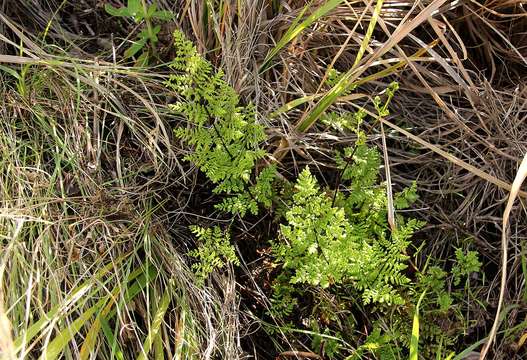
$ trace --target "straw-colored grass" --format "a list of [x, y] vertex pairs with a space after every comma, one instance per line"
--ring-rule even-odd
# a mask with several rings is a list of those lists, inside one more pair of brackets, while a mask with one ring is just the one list
[[[0, 354], [7, 359], [38, 358], [224, 358], [293, 356], [322, 357], [310, 344], [311, 330], [300, 328], [304, 319], [296, 319], [294, 330], [267, 316], [273, 271], [264, 237], [272, 235], [275, 225], [269, 216], [236, 222], [234, 236], [243, 264], [239, 270], [214, 275], [207, 287], [198, 287], [185, 254], [194, 247], [188, 224], [231, 223], [210, 207], [210, 192], [195, 169], [180, 160], [185, 152], [172, 137], [172, 128], [184, 120], [170, 112], [167, 105], [179, 96], [163, 86], [172, 52], [171, 30], [181, 28], [215, 66], [221, 67], [244, 103], [254, 103], [271, 139], [267, 145], [285, 178], [293, 178], [306, 163], [316, 169], [325, 184], [335, 184], [334, 147], [352, 145], [356, 137], [329, 128], [319, 120], [328, 111], [344, 112], [363, 107], [374, 116], [371, 100], [395, 80], [401, 87], [390, 103], [390, 115], [367, 124], [368, 140], [385, 150], [386, 172], [395, 191], [416, 181], [420, 199], [411, 213], [428, 223], [414, 242], [412, 266], [421, 270], [432, 260], [450, 269], [455, 248], [477, 249], [484, 264], [482, 271], [461, 294], [458, 310], [466, 319], [455, 350], [476, 357], [491, 332], [487, 358], [522, 358], [525, 351], [527, 275], [525, 189], [517, 181], [518, 202], [507, 204], [521, 161], [527, 151], [527, 41], [526, 8], [522, 0], [427, 1], [363, 0], [325, 1], [203, 0], [156, 1], [159, 8], [174, 11], [174, 20], [164, 25], [160, 35], [158, 67], [137, 70], [121, 58], [140, 28], [130, 21], [109, 18], [100, 1], [8, 0], [0, 4]], [[368, 333], [367, 309], [357, 308], [365, 328], [355, 329], [360, 343]], [[329, 80], [333, 69], [343, 74], [336, 83]], [[327, 304], [332, 304], [332, 294], [320, 291]], [[501, 243], [509, 223], [509, 240]], [[502, 224], [504, 210], [509, 220]]]

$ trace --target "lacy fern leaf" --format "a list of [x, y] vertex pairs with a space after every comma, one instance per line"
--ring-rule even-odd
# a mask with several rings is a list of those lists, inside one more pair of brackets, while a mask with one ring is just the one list
[[263, 127], [256, 123], [256, 114], [253, 105], [243, 106], [239, 105], [239, 97], [231, 86], [226, 82], [222, 70], [215, 71], [212, 65], [198, 53], [194, 45], [180, 32], [176, 31], [174, 35], [176, 54], [170, 66], [176, 71], [165, 84], [181, 96], [181, 100], [171, 106], [174, 112], [184, 115], [188, 121], [188, 126], [175, 129], [175, 135], [194, 149], [185, 159], [192, 162], [216, 185], [215, 193], [236, 193], [244, 190], [249, 182], [256, 162], [267, 154], [259, 145], [266, 137]]
[[275, 192], [273, 187], [276, 177], [276, 166], [272, 165], [263, 169], [256, 179], [256, 183], [239, 192], [233, 196], [225, 198], [221, 203], [216, 205], [216, 208], [234, 214], [239, 214], [242, 218], [249, 212], [254, 215], [257, 215], [260, 205], [266, 208], [270, 208], [272, 204], [272, 200], [275, 196]]
[[212, 228], [205, 228], [197, 226], [190, 226], [191, 230], [197, 238], [198, 246], [195, 250], [190, 251], [188, 255], [198, 260], [192, 267], [201, 282], [203, 282], [214, 270], [218, 270], [225, 267], [229, 262], [239, 266], [239, 260], [236, 255], [234, 248], [230, 243], [230, 236], [228, 232], [222, 231], [220, 227], [216, 226]]
[[[304, 283], [325, 288], [337, 284], [349, 284], [362, 294], [363, 303], [403, 304], [403, 300], [397, 289], [401, 285], [408, 283], [409, 279], [403, 274], [408, 256], [404, 254], [409, 244], [409, 238], [420, 224], [415, 219], [402, 224], [388, 239], [385, 221], [385, 201], [374, 197], [370, 197], [358, 204], [354, 198], [348, 210], [341, 206], [333, 204], [331, 197], [321, 190], [316, 180], [307, 167], [299, 176], [295, 186], [296, 192], [293, 196], [293, 204], [285, 216], [286, 224], [281, 225], [281, 239], [273, 243], [273, 252], [278, 261], [283, 265], [284, 270], [293, 272], [290, 280], [291, 284]], [[376, 192], [382, 195], [386, 194], [380, 190]], [[349, 199], [341, 199], [340, 203], [345, 202]]]

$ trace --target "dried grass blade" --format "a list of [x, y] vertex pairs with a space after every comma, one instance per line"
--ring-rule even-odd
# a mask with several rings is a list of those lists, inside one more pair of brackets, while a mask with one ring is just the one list
[[394, 214], [395, 210], [394, 209], [392, 188], [390, 168], [386, 140], [383, 123], [381, 121], [381, 133], [383, 149], [384, 164], [385, 168], [387, 194], [387, 213], [388, 221], [390, 228], [392, 232], [396, 230], [395, 218]]
[[494, 322], [486, 343], [480, 354], [480, 360], [484, 360], [486, 356], [496, 336], [496, 335], [500, 321], [500, 314], [504, 299], [507, 276], [508, 244], [508, 231], [510, 214], [516, 198], [520, 192], [520, 188], [523, 182], [527, 177], [527, 154], [526, 154], [519, 168], [516, 176], [513, 182], [506, 207], [503, 215], [502, 224], [502, 259], [501, 278], [500, 293]]
[[[47, 312], [46, 316], [40, 319], [30, 326], [27, 330], [23, 331], [15, 341], [15, 352], [19, 352], [37, 335], [48, 326], [51, 321], [60, 313], [64, 313], [66, 310], [71, 311], [76, 307], [75, 303], [80, 299], [86, 296], [93, 296], [90, 292], [98, 291], [100, 287], [93, 286], [93, 282], [87, 281], [72, 291], [70, 295], [65, 298], [62, 305], [57, 305]], [[103, 278], [103, 276], [112, 271], [114, 267], [122, 262], [129, 254], [127, 254], [116, 259], [99, 270], [92, 278], [93, 279], [99, 281]]]
[[367, 58], [363, 65], [351, 68], [335, 85], [331, 90], [327, 92], [311, 111], [305, 113], [297, 125], [297, 130], [303, 132], [313, 125], [328, 108], [332, 105], [342, 92], [349, 88], [359, 77], [373, 62], [381, 57], [409, 34], [413, 30], [423, 22], [435, 12], [437, 11], [440, 6], [446, 2], [446, 0], [435, 0], [422, 11], [414, 18], [406, 23], [401, 23], [394, 32], [392, 36], [373, 54]]
[[362, 42], [356, 58], [352, 67], [330, 91], [324, 95], [324, 96], [312, 111], [304, 113], [296, 127], [299, 132], [304, 132], [312, 126], [325, 111], [349, 86], [349, 76], [355, 72], [367, 48], [376, 25], [383, 4], [383, 0], [377, 0], [377, 3], [372, 15], [366, 34]]
[[[393, 129], [399, 132], [416, 142], [445, 158], [455, 164], [463, 168], [477, 176], [499, 187], [508, 191], [512, 191], [512, 185], [489, 174], [469, 164], [455, 156], [441, 149], [437, 146], [432, 144], [405, 130], [385, 119], [381, 119], [382, 122]], [[527, 192], [518, 190], [518, 194], [527, 199]]]
[[16, 359], [15, 348], [12, 335], [11, 324], [4, 310], [3, 297], [0, 293], [0, 354], [2, 354], [0, 358], [7, 360], [12, 360]]
[[[108, 300], [104, 307], [102, 307], [93, 323], [91, 325], [86, 335], [80, 350], [79, 357], [82, 360], [88, 359], [92, 350], [96, 346], [96, 341], [103, 324], [103, 319], [105, 320], [110, 317], [109, 315], [117, 301], [119, 293], [125, 291], [118, 285], [108, 296]], [[127, 282], [130, 282], [134, 280], [138, 277], [145, 274], [147, 270], [141, 268], [137, 269], [128, 276]]]

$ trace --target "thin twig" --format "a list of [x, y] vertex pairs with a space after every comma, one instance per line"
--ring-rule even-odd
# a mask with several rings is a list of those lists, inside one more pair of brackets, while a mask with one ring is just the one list
[[292, 351], [287, 351], [280, 353], [276, 359], [277, 360], [278, 360], [282, 357], [310, 358], [315, 359], [321, 359], [323, 358], [319, 355], [312, 352], [299, 351], [291, 350]]

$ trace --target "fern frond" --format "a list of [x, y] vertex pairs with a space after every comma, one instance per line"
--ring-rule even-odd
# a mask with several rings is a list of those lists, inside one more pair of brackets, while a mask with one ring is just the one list
[[239, 260], [236, 255], [233, 247], [230, 243], [230, 233], [222, 231], [220, 227], [216, 226], [212, 228], [205, 228], [197, 226], [190, 226], [190, 229], [197, 239], [198, 247], [187, 254], [198, 260], [192, 267], [201, 282], [203, 282], [214, 270], [218, 270], [225, 267], [229, 262], [239, 266]]
[[[372, 150], [366, 149], [363, 153], [370, 154], [365, 161], [370, 163], [355, 162], [350, 167], [350, 173], [362, 178], [360, 184], [353, 191], [363, 191], [362, 195], [352, 194], [347, 198], [342, 196], [333, 204], [331, 197], [321, 190], [316, 179], [307, 168], [302, 171], [297, 180], [292, 205], [285, 215], [286, 224], [281, 225], [280, 232], [282, 239], [273, 243], [273, 253], [284, 269], [292, 273], [290, 280], [291, 284], [304, 283], [316, 286], [327, 287], [338, 284], [348, 284], [361, 293], [364, 304], [373, 303], [390, 305], [405, 303], [398, 289], [409, 281], [404, 272], [408, 258], [406, 250], [410, 242], [410, 237], [420, 224], [416, 221], [401, 222], [401, 226], [389, 236], [386, 221], [386, 196], [384, 188], [375, 186], [378, 170], [377, 159]], [[376, 172], [364, 179], [366, 172]], [[353, 186], [354, 175], [350, 177]]]
[[256, 162], [264, 157], [267, 153], [259, 146], [266, 138], [263, 127], [256, 122], [256, 114], [253, 105], [243, 106], [239, 105], [239, 97], [231, 86], [226, 82], [222, 70], [215, 71], [212, 65], [198, 53], [196, 47], [179, 31], [175, 31], [174, 36], [176, 55], [170, 66], [176, 73], [170, 76], [166, 86], [177, 92], [181, 98], [177, 103], [170, 105], [173, 111], [186, 117], [188, 121], [187, 127], [175, 128], [174, 135], [193, 148], [193, 152], [184, 159], [194, 163], [216, 186], [215, 193], [238, 193], [245, 189], [250, 180]]

